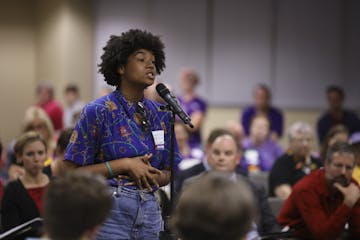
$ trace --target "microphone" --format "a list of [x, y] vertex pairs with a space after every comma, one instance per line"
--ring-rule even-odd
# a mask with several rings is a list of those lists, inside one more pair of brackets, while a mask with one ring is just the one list
[[186, 114], [180, 105], [176, 97], [171, 94], [169, 90], [163, 83], [159, 83], [156, 87], [157, 92], [162, 99], [167, 103], [174, 112], [174, 113], [178, 115], [183, 122], [188, 125], [192, 128], [194, 127], [189, 116]]

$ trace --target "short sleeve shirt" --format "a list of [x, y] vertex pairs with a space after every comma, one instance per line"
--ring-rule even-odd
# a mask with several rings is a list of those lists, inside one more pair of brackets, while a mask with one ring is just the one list
[[[144, 98], [142, 102], [145, 108], [145, 115], [149, 122], [150, 129], [145, 129], [135, 121], [135, 104], [129, 102], [121, 95], [120, 91], [116, 90], [110, 94], [95, 100], [86, 105], [83, 110], [76, 125], [65, 153], [65, 159], [74, 163], [80, 166], [95, 164], [122, 158], [141, 156], [149, 153], [153, 154], [150, 160], [151, 165], [158, 169], [170, 169], [170, 112], [161, 110], [159, 104]], [[153, 131], [163, 131], [164, 141], [163, 147], [154, 143]], [[175, 167], [181, 160], [175, 139], [175, 154], [174, 152]]]

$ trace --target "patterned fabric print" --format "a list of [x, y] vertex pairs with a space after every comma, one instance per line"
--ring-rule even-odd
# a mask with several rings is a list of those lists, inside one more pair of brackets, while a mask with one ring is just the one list
[[[153, 167], [160, 169], [170, 169], [170, 131], [166, 131], [170, 126], [170, 113], [159, 109], [160, 105], [147, 99], [142, 99], [146, 110], [146, 116], [150, 123], [150, 130], [146, 131], [139, 125], [135, 121], [134, 114], [136, 105], [130, 103], [121, 95], [120, 91], [114, 91], [108, 95], [93, 101], [86, 105], [83, 110], [76, 125], [65, 154], [65, 159], [71, 161], [80, 166], [95, 164], [122, 158], [140, 156], [149, 153], [153, 154], [150, 162]], [[165, 150], [156, 150], [152, 134], [156, 130], [164, 130]], [[177, 166], [181, 158], [175, 141], [175, 166]], [[113, 180], [111, 185], [117, 185]]]

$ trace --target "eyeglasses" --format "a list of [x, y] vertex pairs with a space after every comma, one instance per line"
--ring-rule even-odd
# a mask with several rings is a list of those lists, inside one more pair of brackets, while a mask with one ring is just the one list
[[140, 122], [144, 130], [145, 131], [149, 131], [150, 127], [150, 124], [146, 116], [146, 111], [144, 106], [142, 102], [138, 102], [136, 106], [135, 112], [138, 114]]

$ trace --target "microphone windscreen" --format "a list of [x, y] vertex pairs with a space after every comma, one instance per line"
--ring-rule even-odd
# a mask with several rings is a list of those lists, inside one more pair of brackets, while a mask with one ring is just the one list
[[157, 92], [161, 97], [165, 96], [165, 95], [170, 93], [170, 92], [166, 86], [162, 83], [158, 83], [160, 84], [157, 84], [156, 88]]

